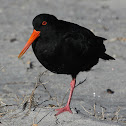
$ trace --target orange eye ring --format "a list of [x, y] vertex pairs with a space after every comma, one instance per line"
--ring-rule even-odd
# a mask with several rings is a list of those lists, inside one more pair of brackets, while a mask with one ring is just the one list
[[47, 23], [48, 22], [44, 21], [43, 20], [42, 25], [46, 25]]

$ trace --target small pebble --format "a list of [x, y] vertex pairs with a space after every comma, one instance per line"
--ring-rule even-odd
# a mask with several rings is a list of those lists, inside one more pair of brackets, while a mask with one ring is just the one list
[[13, 39], [10, 39], [11, 44], [12, 43], [18, 40], [15, 38], [11, 38]]
[[110, 89], [107, 89], [107, 93], [112, 94], [115, 92]]

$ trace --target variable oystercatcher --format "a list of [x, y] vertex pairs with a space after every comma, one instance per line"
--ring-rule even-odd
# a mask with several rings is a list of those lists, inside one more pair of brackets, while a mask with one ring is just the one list
[[63, 112], [68, 111], [72, 113], [70, 106], [71, 99], [75, 85], [76, 81], [76, 77], [79, 72], [82, 71], [89, 71], [92, 67], [98, 63], [99, 59], [100, 58], [106, 60], [110, 60], [108, 59], [114, 60], [114, 58], [105, 53], [106, 50], [103, 41], [107, 39], [100, 37], [96, 36], [89, 30], [83, 27], [76, 24], [61, 20], [58, 20], [55, 16], [48, 14], [41, 14], [36, 16], [33, 20], [33, 25], [34, 29], [32, 34], [28, 41], [21, 52], [18, 57], [19, 58], [25, 53], [31, 44], [33, 49], [34, 53], [39, 61], [44, 67], [52, 72], [59, 74], [67, 74], [72, 76], [72, 80], [70, 84], [71, 86], [69, 97], [66, 106], [62, 108], [56, 109], [57, 113], [56, 116]]

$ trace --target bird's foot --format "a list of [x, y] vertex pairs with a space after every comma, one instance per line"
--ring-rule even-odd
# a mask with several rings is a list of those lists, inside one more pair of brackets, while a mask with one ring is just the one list
[[62, 113], [67, 111], [71, 113], [72, 113], [72, 112], [69, 105], [66, 105], [65, 107], [57, 109], [54, 110], [57, 111], [58, 111], [57, 114], [54, 115], [56, 116]]

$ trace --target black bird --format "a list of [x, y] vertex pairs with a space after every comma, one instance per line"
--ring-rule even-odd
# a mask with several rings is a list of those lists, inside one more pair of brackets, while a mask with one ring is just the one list
[[110, 60], [108, 59], [114, 60], [114, 58], [105, 53], [106, 50], [103, 41], [107, 39], [100, 37], [94, 35], [91, 31], [86, 28], [83, 27], [76, 24], [61, 20], [58, 20], [55, 16], [48, 14], [41, 14], [36, 16], [33, 20], [32, 24], [34, 29], [32, 34], [28, 41], [21, 52], [18, 57], [19, 58], [25, 53], [31, 44], [35, 55], [39, 61], [44, 67], [52, 72], [59, 74], [67, 74], [72, 76], [72, 80], [70, 84], [71, 86], [69, 97], [66, 106], [62, 108], [56, 109], [57, 113], [56, 116], [63, 112], [68, 111], [72, 113], [70, 106], [71, 99], [75, 85], [76, 81], [76, 77], [79, 72], [82, 71], [89, 71], [92, 67], [98, 63], [99, 59], [100, 58], [106, 60]]

